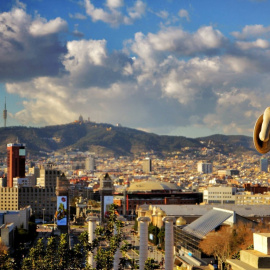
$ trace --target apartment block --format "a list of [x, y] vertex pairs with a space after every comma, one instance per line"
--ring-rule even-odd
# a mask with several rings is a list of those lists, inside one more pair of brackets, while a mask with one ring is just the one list
[[0, 190], [0, 210], [19, 210], [19, 188], [15, 187], [1, 187]]
[[197, 167], [197, 171], [204, 174], [212, 173], [213, 169], [212, 163], [209, 163], [201, 161], [199, 163], [198, 161]]
[[235, 196], [235, 204], [240, 205], [270, 205], [270, 193], [260, 194], [256, 194], [246, 193], [244, 194], [240, 194]]
[[2, 187], [0, 190], [0, 210], [18, 210], [22, 208], [26, 207], [30, 205], [34, 215], [43, 215], [43, 208], [45, 212], [44, 211], [45, 216], [52, 220], [56, 210], [56, 199], [55, 188], [51, 187], [42, 188], [36, 187], [17, 187], [19, 188], [14, 187], [12, 188]]
[[203, 199], [205, 203], [210, 204], [235, 204], [236, 188], [234, 187], [227, 187], [219, 186], [217, 187], [208, 187], [207, 190], [204, 190]]
[[40, 169], [40, 176], [41, 177], [37, 178], [37, 186], [40, 187], [56, 187], [56, 180], [58, 176], [59, 178], [61, 171], [53, 168], [51, 167], [53, 166], [48, 165], [47, 166]]

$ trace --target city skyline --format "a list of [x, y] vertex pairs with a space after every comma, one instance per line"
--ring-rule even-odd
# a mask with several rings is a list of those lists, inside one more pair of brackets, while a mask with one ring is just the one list
[[130, 1], [118, 0], [96, 1], [4, 1], [0, 3], [0, 20], [2, 24], [0, 31], [0, 65], [1, 69], [0, 82], [0, 111], [4, 110], [5, 96], [7, 100], [7, 126], [17, 125], [42, 126], [72, 122], [81, 115], [94, 121], [114, 124], [119, 123], [125, 126], [159, 134], [195, 137], [204, 136], [218, 133], [252, 135], [252, 130], [258, 117], [270, 103], [268, 92], [269, 54], [269, 37], [270, 29], [268, 15], [269, 1], [242, 0], [217, 1], [160, 1]]

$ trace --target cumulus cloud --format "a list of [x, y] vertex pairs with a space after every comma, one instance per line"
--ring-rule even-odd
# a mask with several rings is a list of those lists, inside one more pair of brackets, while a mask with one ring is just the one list
[[48, 21], [39, 17], [33, 20], [23, 9], [15, 8], [9, 12], [5, 12], [0, 14], [0, 65], [0, 81], [17, 80], [25, 80], [32, 77], [43, 75], [57, 76], [63, 67], [63, 66], [60, 60], [61, 55], [66, 52], [65, 46], [61, 45], [58, 37], [59, 33], [67, 30], [67, 25], [65, 21], [60, 18]]
[[75, 19], [84, 20], [88, 18], [84, 15], [80, 13], [71, 14], [70, 12], [69, 17]]
[[261, 105], [255, 91], [251, 89], [243, 88], [232, 88], [227, 91], [219, 95], [218, 96], [215, 113], [206, 115], [203, 120], [206, 125], [212, 127], [221, 127], [222, 132], [230, 134], [233, 130], [235, 134], [245, 134], [249, 133], [252, 134], [253, 125], [249, 125], [254, 123], [256, 116], [260, 115], [259, 109]]
[[59, 17], [55, 19], [48, 22], [44, 19], [39, 17], [32, 22], [29, 28], [29, 31], [32, 36], [45, 36], [58, 33], [61, 32], [67, 31], [67, 22], [60, 18]]
[[248, 25], [243, 28], [242, 32], [238, 32], [236, 31], [231, 33], [233, 36], [239, 39], [244, 39], [256, 37], [267, 34], [269, 34], [270, 30], [270, 26], [264, 27], [266, 26], [260, 25]]
[[123, 6], [124, 2], [123, 0], [107, 0], [107, 6], [112, 9], [118, 8]]
[[265, 49], [269, 48], [270, 43], [266, 40], [260, 39], [255, 40], [257, 41], [248, 42], [242, 41], [238, 41], [236, 42], [236, 46], [240, 47], [239, 48], [243, 50], [247, 50], [255, 48]]
[[121, 9], [120, 9], [123, 5], [124, 1], [120, 0], [108, 0], [107, 3], [108, 10], [103, 9], [101, 8], [97, 8], [92, 4], [90, 0], [85, 0], [85, 6], [87, 15], [89, 15], [94, 22], [99, 21], [101, 21], [109, 24], [114, 27], [116, 27], [120, 25], [121, 24], [131, 24], [136, 20], [141, 18], [145, 13], [146, 8], [146, 4], [140, 0], [137, 0], [134, 4], [134, 6], [130, 7], [127, 8], [127, 15], [124, 15]]
[[160, 31], [156, 34], [150, 33], [146, 36], [136, 34], [135, 38], [135, 42], [133, 45], [133, 50], [139, 54], [143, 54], [136, 48], [139, 48], [141, 44], [145, 44], [144, 47], [149, 47], [149, 50], [153, 50], [161, 52], [172, 52], [177, 53], [181, 55], [194, 55], [204, 53], [212, 53], [213, 50], [218, 50], [223, 47], [223, 45], [226, 41], [226, 39], [221, 32], [217, 30], [210, 26], [206, 26], [200, 28], [193, 34], [186, 32], [178, 27], [171, 27], [165, 28]]
[[188, 21], [190, 21], [190, 19], [188, 11], [184, 9], [181, 9], [178, 14], [180, 14], [178, 15], [182, 18], [184, 18]]
[[[254, 41], [228, 41], [220, 31], [211, 26], [204, 26], [191, 33], [179, 27], [163, 27], [156, 33], [144, 34], [138, 31], [132, 39], [128, 40], [123, 51], [109, 51], [106, 40], [85, 39], [69, 41], [65, 46], [59, 44], [59, 34], [67, 30], [66, 22], [59, 18], [48, 21], [39, 17], [33, 18], [22, 9], [17, 8], [9, 12], [0, 14], [0, 68], [2, 81], [7, 80], [6, 89], [8, 93], [18, 95], [24, 99], [24, 109], [13, 115], [17, 120], [28, 125], [59, 124], [72, 121], [82, 114], [85, 118], [89, 116], [92, 120], [100, 122], [117, 123], [131, 127], [145, 129], [167, 134], [190, 125], [230, 133], [248, 134], [252, 128], [257, 117], [270, 104], [269, 87], [270, 57], [268, 41], [259, 37]], [[108, 0], [104, 9], [97, 9], [87, 0], [94, 19], [103, 20], [104, 16], [109, 14], [108, 24], [115, 25], [125, 23], [124, 16], [131, 20], [138, 18], [145, 8], [142, 1], [137, 1], [134, 7], [126, 10], [126, 16], [121, 12], [124, 7], [124, 1]], [[113, 17], [118, 11], [119, 17]], [[24, 81], [17, 82], [23, 77]], [[62, 71], [61, 76], [56, 76]]]
[[133, 20], [140, 19], [145, 13], [146, 8], [146, 4], [142, 1], [141, 0], [137, 0], [134, 5], [133, 7], [128, 8], [128, 13], [129, 17]]

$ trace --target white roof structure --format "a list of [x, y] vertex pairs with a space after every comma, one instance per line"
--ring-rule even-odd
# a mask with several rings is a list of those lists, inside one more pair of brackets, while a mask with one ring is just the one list
[[200, 239], [201, 239], [207, 234], [211, 231], [218, 227], [218, 226], [222, 224], [230, 218], [234, 216], [234, 212], [232, 211], [225, 211], [222, 209], [214, 208], [190, 224], [183, 228], [183, 231], [195, 236]]
[[251, 217], [258, 216], [256, 217], [270, 216], [269, 205], [232, 205], [234, 204], [226, 205], [222, 205], [218, 204], [220, 205], [152, 205], [152, 207], [157, 207], [164, 211], [164, 213], [165, 211], [167, 216], [201, 216], [205, 214], [209, 211], [216, 207], [219, 208], [233, 211], [237, 214], [244, 217]]

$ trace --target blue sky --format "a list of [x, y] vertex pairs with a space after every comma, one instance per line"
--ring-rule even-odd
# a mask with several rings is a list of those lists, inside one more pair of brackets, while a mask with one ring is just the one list
[[[7, 97], [8, 125], [45, 126], [72, 122], [81, 115], [97, 122], [116, 124], [164, 135], [178, 135], [192, 137], [204, 136], [218, 133], [225, 134], [241, 134], [252, 136], [252, 129], [257, 118], [270, 104], [269, 86], [270, 82], [270, 46], [269, 1], [241, 0], [155, 0], [150, 1], [140, 0], [127, 1], [121, 0], [46, 0], [8, 1], [0, 0], [0, 110], [4, 109], [4, 98]], [[4, 119], [0, 119], [1, 126]]]

